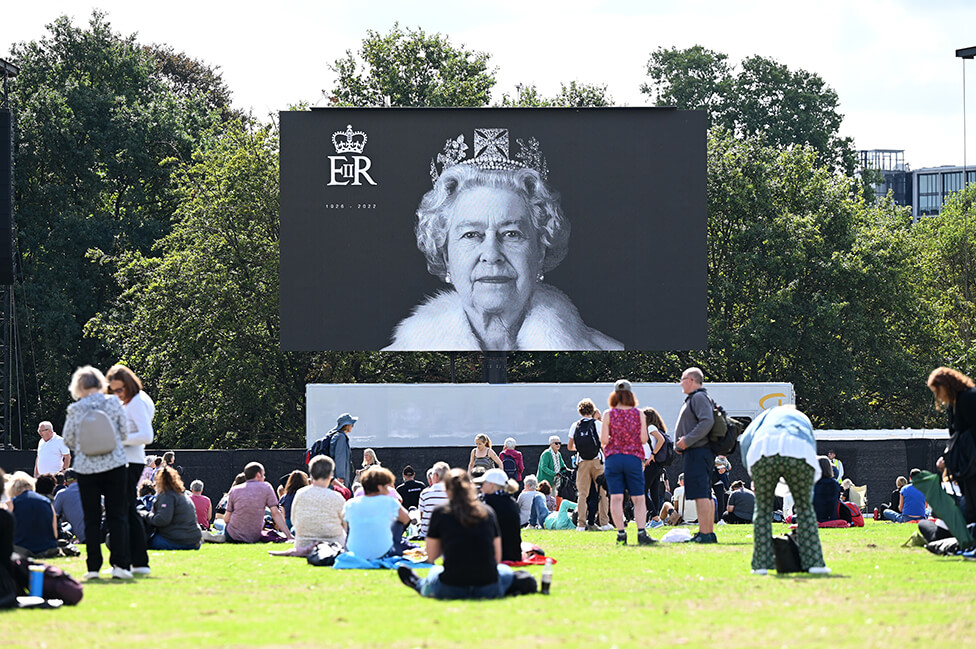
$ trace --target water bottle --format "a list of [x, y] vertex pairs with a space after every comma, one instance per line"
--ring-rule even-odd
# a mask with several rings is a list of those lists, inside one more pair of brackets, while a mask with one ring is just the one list
[[547, 557], [542, 571], [541, 580], [541, 593], [545, 595], [549, 594], [551, 584], [553, 576], [553, 563], [551, 557]]
[[45, 566], [41, 565], [30, 565], [29, 568], [30, 579], [29, 584], [29, 593], [31, 597], [43, 597], [43, 592], [44, 574]]

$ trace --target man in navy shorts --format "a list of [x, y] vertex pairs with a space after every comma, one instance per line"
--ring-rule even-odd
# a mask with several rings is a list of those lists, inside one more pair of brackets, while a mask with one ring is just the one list
[[715, 457], [708, 445], [708, 434], [714, 423], [713, 405], [703, 385], [703, 373], [699, 368], [691, 367], [683, 372], [680, 384], [687, 397], [680, 411], [675, 429], [675, 447], [684, 457], [685, 498], [695, 500], [698, 515], [699, 531], [691, 540], [698, 543], [718, 543], [714, 532], [714, 503], [711, 492], [711, 478], [714, 467]]

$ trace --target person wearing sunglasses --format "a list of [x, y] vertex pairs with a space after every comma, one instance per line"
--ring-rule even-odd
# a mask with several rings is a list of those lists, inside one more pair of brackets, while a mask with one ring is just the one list
[[547, 480], [552, 487], [554, 492], [557, 492], [561, 482], [560, 472], [567, 468], [560, 452], [561, 448], [561, 441], [558, 435], [549, 436], [549, 447], [541, 454], [537, 471], [537, 477], [540, 483]]

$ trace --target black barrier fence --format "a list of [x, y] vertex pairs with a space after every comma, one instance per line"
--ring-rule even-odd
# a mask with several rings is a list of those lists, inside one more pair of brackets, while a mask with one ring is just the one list
[[[907, 477], [912, 467], [932, 470], [945, 445], [945, 440], [919, 439], [896, 439], [890, 440], [818, 442], [818, 452], [824, 454], [832, 448], [844, 465], [845, 473], [857, 486], [866, 485], [869, 510], [887, 500], [899, 475]], [[238, 450], [176, 450], [176, 465], [182, 468], [184, 483], [188, 489], [192, 480], [199, 479], [205, 483], [204, 492], [215, 504], [248, 462], [257, 461], [265, 465], [267, 480], [275, 486], [294, 469], [305, 470], [304, 449], [242, 449]], [[437, 447], [377, 448], [375, 452], [382, 465], [390, 469], [399, 479], [403, 467], [409, 464], [416, 470], [418, 479], [424, 480], [426, 470], [438, 461], [446, 461], [452, 466], [467, 468], [471, 447]], [[32, 474], [36, 455], [35, 451], [0, 451], [0, 467], [9, 474], [20, 469]], [[523, 453], [526, 473], [534, 473], [545, 446], [525, 446], [516, 449]], [[732, 464], [732, 480], [742, 479], [748, 483], [749, 479], [738, 452], [729, 457]], [[682, 457], [678, 456], [666, 470], [673, 490], [678, 475], [683, 469]], [[361, 449], [352, 449], [353, 464], [357, 467], [362, 460]], [[569, 463], [570, 453], [564, 449], [563, 458]], [[150, 450], [150, 455], [163, 453]]]

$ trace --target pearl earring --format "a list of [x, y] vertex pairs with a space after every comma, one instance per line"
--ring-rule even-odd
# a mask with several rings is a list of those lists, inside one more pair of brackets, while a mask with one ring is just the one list
[[453, 283], [452, 282], [450, 274], [451, 273], [447, 273], [444, 278], [445, 283], [449, 284]]
[[537, 277], [538, 281], [540, 281], [540, 282], [544, 280], [544, 275], [541, 273], [539, 273]]

